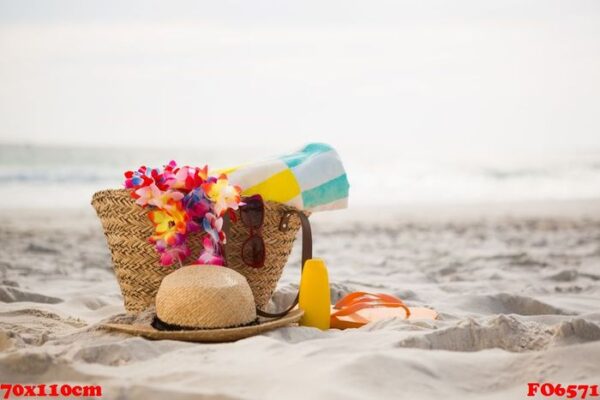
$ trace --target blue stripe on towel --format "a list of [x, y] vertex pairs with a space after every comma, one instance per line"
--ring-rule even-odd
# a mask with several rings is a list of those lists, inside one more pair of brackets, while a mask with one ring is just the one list
[[303, 148], [298, 152], [291, 155], [285, 156], [280, 159], [290, 168], [292, 168], [304, 162], [308, 158], [313, 155], [330, 151], [332, 150], [332, 147], [326, 144], [320, 143], [311, 143]]
[[344, 174], [310, 190], [304, 191], [302, 194], [304, 209], [323, 205], [344, 198], [348, 197], [349, 185], [346, 174]]

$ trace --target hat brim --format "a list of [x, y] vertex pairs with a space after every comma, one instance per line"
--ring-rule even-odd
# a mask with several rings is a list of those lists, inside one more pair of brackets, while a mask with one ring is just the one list
[[100, 327], [113, 331], [121, 332], [154, 340], [175, 340], [193, 342], [228, 342], [235, 341], [298, 322], [304, 313], [302, 309], [296, 309], [291, 311], [286, 315], [278, 319], [264, 320], [255, 325], [232, 328], [167, 331], [158, 330], [149, 325], [133, 324], [104, 324]]

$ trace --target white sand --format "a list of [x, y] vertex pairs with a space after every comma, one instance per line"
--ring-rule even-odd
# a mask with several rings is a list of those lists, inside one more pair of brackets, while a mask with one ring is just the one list
[[[314, 216], [315, 254], [328, 262], [334, 300], [346, 292], [361, 289], [398, 294], [411, 305], [428, 305], [440, 311], [441, 319], [434, 322], [381, 321], [357, 330], [323, 332], [309, 328], [290, 327], [230, 344], [195, 344], [170, 341], [154, 342], [96, 329], [98, 323], [124, 311], [100, 225], [91, 211], [3, 212], [0, 232], [0, 380], [4, 382], [101, 384], [105, 398], [168, 398], [273, 399], [364, 399], [429, 398], [526, 399], [527, 382], [549, 382], [567, 384], [600, 384], [600, 201], [446, 208], [405, 208], [402, 214], [379, 211], [373, 222], [366, 212], [347, 211]], [[298, 253], [296, 249], [275, 298], [276, 304], [291, 300], [298, 277]]]

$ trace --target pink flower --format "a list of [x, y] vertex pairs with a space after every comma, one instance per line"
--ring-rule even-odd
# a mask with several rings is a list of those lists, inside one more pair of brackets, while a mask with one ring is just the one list
[[215, 247], [210, 237], [206, 235], [203, 239], [203, 249], [197, 261], [199, 264], [210, 265], [217, 265], [221, 266], [225, 265], [225, 259]]
[[149, 204], [155, 198], [161, 196], [162, 192], [156, 185], [157, 184], [153, 183], [151, 185], [145, 186], [139, 188], [134, 191], [136, 199], [136, 204], [141, 206], [145, 206]]
[[172, 246], [168, 246], [165, 241], [161, 240], [157, 241], [155, 245], [157, 251], [160, 255], [160, 264], [164, 266], [170, 266], [176, 263], [180, 263], [184, 261], [191, 253], [189, 249], [185, 243], [183, 239], [181, 239], [181, 242], [176, 245]]
[[170, 163], [171, 169], [167, 170], [164, 175], [169, 182], [170, 188], [180, 190], [186, 192], [186, 193], [200, 186], [204, 181], [206, 176], [207, 166], [202, 169], [195, 167], [184, 166], [180, 168], [175, 168]]
[[220, 242], [224, 244], [226, 243], [225, 233], [222, 231], [223, 225], [223, 218], [217, 217], [211, 213], [206, 213], [203, 222], [203, 229], [208, 235], [214, 243]]
[[136, 203], [142, 206], [151, 205], [163, 209], [169, 209], [175, 202], [179, 202], [183, 198], [183, 194], [177, 191], [163, 191], [156, 186], [153, 182], [151, 185], [139, 188], [135, 192], [137, 198]]

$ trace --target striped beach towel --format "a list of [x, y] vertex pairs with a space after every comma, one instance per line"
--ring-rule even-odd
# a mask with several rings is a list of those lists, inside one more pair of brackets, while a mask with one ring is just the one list
[[264, 199], [291, 205], [299, 209], [313, 212], [317, 211], [347, 208], [349, 185], [346, 173], [337, 152], [329, 145], [317, 143], [311, 143], [298, 151], [278, 158], [231, 168], [220, 171], [227, 174], [231, 183], [242, 187], [244, 196], [260, 194]]

